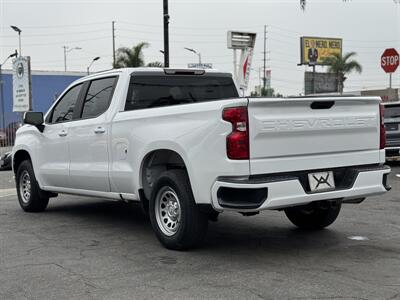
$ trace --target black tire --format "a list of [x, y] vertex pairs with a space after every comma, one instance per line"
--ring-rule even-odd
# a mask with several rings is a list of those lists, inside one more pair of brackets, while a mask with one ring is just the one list
[[[18, 199], [20, 205], [23, 210], [27, 212], [41, 212], [45, 210], [47, 206], [49, 201], [49, 197], [46, 192], [41, 190], [37, 182], [33, 169], [32, 164], [30, 160], [24, 160], [19, 166], [17, 171], [16, 178], [16, 184]], [[23, 192], [23, 186], [26, 185], [26, 180], [24, 184], [24, 178], [29, 180], [30, 184], [30, 191], [29, 195]]]
[[333, 223], [337, 218], [341, 209], [341, 203], [338, 201], [317, 201], [303, 206], [293, 207], [285, 209], [285, 213], [288, 218], [293, 224], [302, 229], [316, 230], [325, 228]]
[[[152, 191], [149, 210], [151, 223], [156, 235], [159, 240], [166, 248], [176, 250], [184, 250], [198, 246], [203, 240], [206, 234], [208, 225], [208, 219], [206, 214], [200, 211], [200, 209], [196, 206], [189, 181], [188, 177], [185, 171], [181, 170], [170, 170], [162, 173], [156, 182]], [[174, 203], [178, 202], [179, 218], [174, 225], [169, 222], [169, 214], [165, 214], [171, 206], [165, 205], [164, 199], [172, 199]], [[169, 230], [171, 231], [176, 230], [174, 233], [165, 233]], [[167, 228], [170, 223], [175, 227]], [[161, 202], [164, 202], [164, 208], [162, 208]], [[174, 199], [177, 195], [177, 200]], [[164, 216], [161, 215], [164, 211]], [[159, 217], [157, 221], [157, 214]]]

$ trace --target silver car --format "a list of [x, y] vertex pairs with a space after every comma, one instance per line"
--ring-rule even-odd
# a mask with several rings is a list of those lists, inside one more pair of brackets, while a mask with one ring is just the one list
[[385, 127], [386, 131], [386, 145], [385, 147], [386, 151], [386, 155], [388, 158], [392, 158], [400, 156], [400, 102], [394, 102], [392, 103], [385, 103], [384, 118]]

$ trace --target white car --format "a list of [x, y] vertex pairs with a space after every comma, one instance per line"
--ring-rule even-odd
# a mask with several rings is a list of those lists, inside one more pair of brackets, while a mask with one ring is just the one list
[[13, 168], [15, 173], [19, 203], [24, 210], [30, 212], [44, 211], [50, 198], [62, 193], [99, 197], [122, 201], [138, 201], [149, 214], [154, 231], [163, 245], [171, 249], [186, 249], [199, 244], [205, 236], [208, 220], [215, 220], [220, 212], [233, 211], [250, 216], [264, 210], [284, 210], [290, 221], [300, 228], [322, 229], [334, 222], [339, 213], [342, 202], [359, 203], [367, 196], [383, 194], [389, 189], [386, 179], [391, 169], [385, 166], [384, 130], [379, 97], [327, 97], [274, 99], [240, 97], [231, 75], [215, 71], [150, 68], [128, 68], [109, 71], [85, 77], [71, 84], [43, 117], [43, 113], [27, 112], [24, 117], [25, 125], [18, 130], [13, 153]]

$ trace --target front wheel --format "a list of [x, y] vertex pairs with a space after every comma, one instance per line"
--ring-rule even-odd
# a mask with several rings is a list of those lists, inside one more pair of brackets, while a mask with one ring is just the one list
[[320, 201], [316, 202], [313, 202], [307, 205], [289, 208], [285, 209], [285, 213], [289, 220], [295, 225], [300, 228], [305, 229], [321, 229], [326, 227], [330, 225], [335, 221], [338, 216], [341, 209], [341, 203], [337, 201]]
[[150, 217], [152, 225], [158, 239], [166, 248], [176, 250], [185, 250], [199, 245], [205, 237], [208, 225], [207, 215], [199, 210], [195, 203], [188, 177], [185, 171], [181, 170], [170, 170], [161, 174], [157, 180], [153, 189], [150, 201]]
[[41, 190], [35, 176], [33, 169], [32, 164], [30, 160], [24, 160], [19, 166], [17, 170], [16, 177], [16, 184], [17, 192], [19, 203], [22, 209], [27, 212], [40, 212], [45, 210], [47, 206], [49, 201], [49, 197], [45, 192]]

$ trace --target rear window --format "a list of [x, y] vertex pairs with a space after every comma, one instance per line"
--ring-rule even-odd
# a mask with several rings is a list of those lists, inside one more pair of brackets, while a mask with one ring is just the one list
[[385, 106], [384, 113], [384, 117], [387, 118], [400, 118], [400, 106]]
[[154, 76], [136, 75], [131, 78], [125, 109], [126, 110], [131, 110], [182, 104], [194, 103], [224, 99], [236, 98], [239, 96], [232, 78], [228, 77], [188, 75], [162, 76]]

